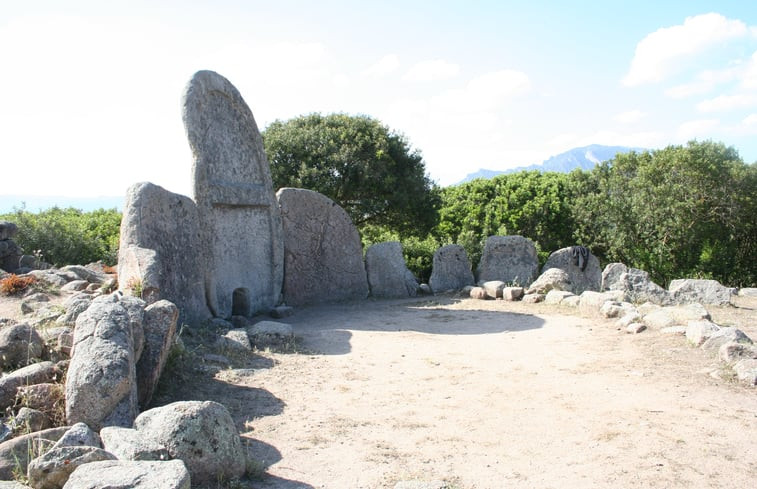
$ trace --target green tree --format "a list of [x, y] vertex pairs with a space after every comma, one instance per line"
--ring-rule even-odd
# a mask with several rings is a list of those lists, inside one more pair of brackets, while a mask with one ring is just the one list
[[263, 131], [264, 146], [270, 163], [274, 187], [295, 187], [315, 190], [329, 197], [345, 209], [359, 229], [367, 225], [385, 226], [404, 235], [423, 236], [437, 223], [438, 190], [425, 173], [425, 165], [420, 152], [411, 149], [405, 138], [369, 116], [352, 116], [344, 114], [311, 114], [286, 121], [275, 121]]
[[512, 174], [501, 175], [491, 179], [479, 179], [442, 190], [442, 206], [440, 210], [440, 222], [435, 232], [440, 242], [457, 243], [465, 248], [474, 266], [479, 260], [485, 240], [492, 235], [521, 235], [534, 241], [539, 249], [540, 259], [544, 262], [550, 252], [572, 244], [572, 222], [568, 175], [552, 172], [526, 171]]
[[574, 179], [575, 202], [573, 216], [576, 223], [575, 237], [582, 241], [592, 243], [592, 249], [602, 254], [606, 260], [618, 261], [648, 271], [656, 281], [664, 285], [674, 278], [691, 277], [711, 277], [731, 285], [754, 283], [757, 273], [753, 258], [757, 239], [755, 219], [757, 212], [754, 196], [757, 192], [756, 165], [745, 165], [735, 150], [720, 143], [692, 141], [685, 146], [670, 146], [658, 151], [618, 155], [612, 160], [599, 165], [590, 176]]

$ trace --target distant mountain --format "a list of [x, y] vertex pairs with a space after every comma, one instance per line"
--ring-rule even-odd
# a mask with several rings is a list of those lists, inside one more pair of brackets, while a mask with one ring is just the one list
[[0, 195], [0, 213], [8, 213], [13, 212], [14, 208], [21, 208], [23, 205], [26, 211], [32, 212], [36, 212], [54, 207], [65, 208], [71, 207], [85, 211], [90, 211], [100, 209], [111, 209], [115, 208], [121, 210], [124, 203], [124, 196], [75, 197], [53, 196], [13, 195]]
[[459, 183], [464, 183], [479, 178], [491, 178], [498, 175], [530, 170], [549, 171], [567, 173], [577, 168], [585, 170], [590, 170], [598, 163], [612, 159], [619, 153], [627, 153], [633, 151], [642, 151], [646, 149], [620, 146], [589, 145], [584, 147], [575, 148], [552, 157], [539, 164], [518, 167], [501, 171], [482, 169], [468, 175]]

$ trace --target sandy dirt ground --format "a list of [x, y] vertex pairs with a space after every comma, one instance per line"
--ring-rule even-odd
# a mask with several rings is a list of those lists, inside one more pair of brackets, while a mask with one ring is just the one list
[[[629, 336], [601, 317], [582, 317], [574, 308], [493, 301], [437, 299], [414, 301], [377, 301], [299, 309], [287, 322], [293, 324], [304, 354], [264, 354], [271, 364], [256, 370], [227, 369], [216, 374], [216, 382], [229, 384], [236, 393], [251, 388], [238, 399], [225, 399], [269, 474], [255, 487], [282, 489], [305, 488], [392, 488], [399, 481], [446, 481], [451, 488], [586, 488], [609, 487], [670, 488], [748, 488], [757, 481], [757, 390], [709, 374], [714, 371], [728, 375], [713, 355], [687, 345], [684, 338], [651, 331]], [[741, 301], [739, 308], [710, 308], [716, 322], [741, 326], [752, 338], [757, 337], [757, 301]]]
[[[618, 330], [610, 320], [581, 314], [575, 309], [557, 306], [436, 297], [415, 300], [376, 301], [302, 308], [283, 321], [292, 324], [299, 339], [295, 353], [258, 352], [243, 368], [224, 368], [206, 377], [193, 375], [164, 392], [163, 399], [210, 399], [226, 404], [266, 474], [251, 486], [262, 489], [328, 488], [393, 488], [398, 481], [445, 481], [448, 488], [749, 488], [757, 481], [757, 389], [736, 384], [713, 355], [687, 345], [683, 336], [647, 331], [634, 336]], [[738, 326], [757, 339], [757, 299], [738, 298], [737, 307], [708, 308], [718, 324]]]

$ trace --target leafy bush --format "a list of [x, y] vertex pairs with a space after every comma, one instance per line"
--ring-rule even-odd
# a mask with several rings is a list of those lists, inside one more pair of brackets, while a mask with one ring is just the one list
[[0, 215], [0, 219], [14, 222], [18, 227], [18, 234], [13, 238], [26, 254], [40, 254], [42, 259], [56, 266], [71, 264], [84, 264], [100, 260], [109, 265], [114, 265], [117, 261], [121, 213], [114, 209], [108, 210], [100, 209], [95, 211], [87, 212], [72, 208], [63, 209], [55, 207], [38, 213], [27, 212], [23, 207], [10, 214]]

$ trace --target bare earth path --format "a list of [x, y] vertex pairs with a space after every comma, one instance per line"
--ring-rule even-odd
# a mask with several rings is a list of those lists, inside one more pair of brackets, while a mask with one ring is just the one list
[[[372, 302], [298, 309], [294, 317], [287, 318], [311, 354], [268, 354], [275, 365], [243, 377], [230, 369], [219, 373], [216, 379], [265, 391], [281, 406], [262, 416], [242, 404], [230, 407], [241, 423], [246, 421], [258, 455], [264, 458], [270, 475], [258, 485], [267, 488], [391, 488], [400, 480], [443, 480], [457, 488], [504, 488], [689, 487], [748, 488], [757, 481], [757, 391], [706, 374], [718, 364], [710, 354], [687, 346], [683, 337], [648, 331], [636, 336], [618, 332], [609, 320], [577, 316], [576, 310], [543, 305], [441, 299], [439, 303], [416, 301]], [[736, 323], [757, 338], [754, 303], [736, 313], [722, 307], [723, 322]]]

